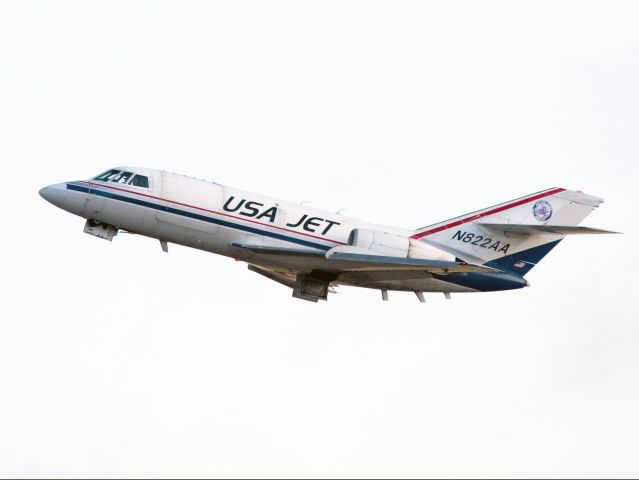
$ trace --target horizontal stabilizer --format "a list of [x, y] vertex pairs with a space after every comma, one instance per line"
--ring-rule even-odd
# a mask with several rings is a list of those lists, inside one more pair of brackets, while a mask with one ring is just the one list
[[563, 235], [586, 234], [616, 234], [620, 232], [611, 231], [586, 227], [574, 226], [548, 225], [507, 224], [493, 223], [477, 223], [478, 226], [487, 228], [503, 232], [521, 234]]

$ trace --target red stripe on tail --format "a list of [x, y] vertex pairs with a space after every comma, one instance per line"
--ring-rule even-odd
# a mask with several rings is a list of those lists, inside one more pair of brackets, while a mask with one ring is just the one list
[[552, 190], [527, 198], [480, 213], [473, 215], [469, 217], [446, 224], [432, 229], [419, 232], [411, 236], [412, 239], [419, 239], [425, 236], [437, 233], [441, 231], [461, 225], [510, 209], [520, 206], [533, 201], [566, 191], [566, 189], [561, 188], [557, 188]]

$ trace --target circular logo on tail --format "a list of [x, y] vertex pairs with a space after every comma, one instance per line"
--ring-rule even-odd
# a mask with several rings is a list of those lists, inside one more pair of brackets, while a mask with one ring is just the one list
[[540, 200], [534, 204], [533, 209], [533, 214], [536, 219], [541, 222], [547, 221], [551, 218], [553, 211], [552, 205], [548, 202], [544, 200]]

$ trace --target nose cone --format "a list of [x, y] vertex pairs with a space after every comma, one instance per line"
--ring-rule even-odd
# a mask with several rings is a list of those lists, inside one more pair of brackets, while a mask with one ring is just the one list
[[41, 189], [39, 193], [43, 198], [52, 204], [60, 208], [63, 208], [66, 198], [66, 184], [57, 184], [48, 186]]

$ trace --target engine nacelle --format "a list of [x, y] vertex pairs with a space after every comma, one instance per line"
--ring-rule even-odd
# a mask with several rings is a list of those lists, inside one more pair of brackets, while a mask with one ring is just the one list
[[371, 251], [384, 256], [393, 256], [407, 258], [409, 249], [409, 239], [403, 236], [391, 233], [376, 230], [364, 229], [354, 229], [350, 234], [348, 242], [349, 245]]
[[422, 259], [427, 260], [456, 261], [455, 255], [451, 254], [418, 240], [410, 239], [410, 243], [408, 255], [408, 258]]
[[376, 230], [366, 229], [353, 229], [348, 240], [348, 245], [366, 251], [373, 252], [379, 255], [421, 259], [451, 261], [455, 261], [455, 256], [418, 240], [411, 239], [407, 237], [393, 233]]

